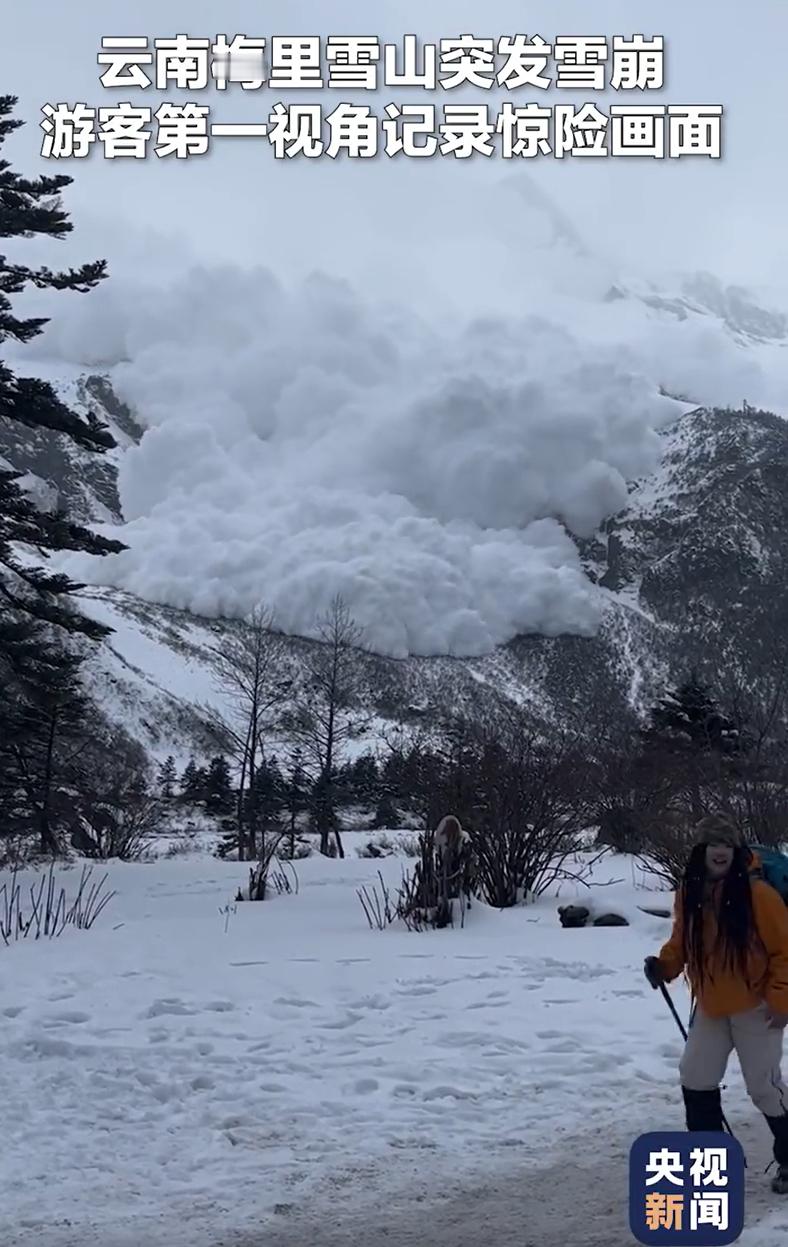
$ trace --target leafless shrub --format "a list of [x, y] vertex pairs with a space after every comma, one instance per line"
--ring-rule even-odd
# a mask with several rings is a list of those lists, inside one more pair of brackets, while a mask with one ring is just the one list
[[584, 847], [583, 832], [589, 821], [589, 799], [586, 757], [579, 740], [568, 732], [559, 732], [549, 741], [515, 714], [480, 733], [477, 755], [478, 783], [478, 812], [469, 826], [477, 865], [477, 882], [482, 895], [489, 904], [502, 909], [543, 894], [556, 880], [567, 875], [567, 861]]
[[104, 891], [107, 875], [97, 882], [92, 882], [92, 868], [84, 867], [75, 899], [69, 904], [64, 886], [58, 887], [53, 863], [37, 884], [30, 887], [29, 909], [22, 898], [17, 867], [13, 871], [11, 880], [0, 887], [0, 936], [6, 946], [24, 938], [57, 938], [69, 926], [82, 930], [89, 930], [117, 893]]
[[390, 891], [384, 881], [382, 875], [378, 872], [380, 887], [373, 885], [371, 889], [365, 886], [357, 890], [357, 894], [371, 929], [384, 930], [396, 920], [398, 915], [396, 907], [392, 903]]
[[143, 749], [119, 734], [113, 749], [86, 750], [75, 767], [68, 812], [65, 817], [71, 833], [71, 844], [81, 855], [98, 860], [116, 858], [126, 861], [140, 860], [147, 850], [150, 840], [159, 829], [166, 805], [152, 790], [150, 768]]
[[285, 833], [281, 831], [274, 835], [270, 836], [266, 841], [256, 865], [250, 869], [248, 895], [245, 899], [252, 901], [263, 901], [267, 898], [270, 881], [269, 876], [272, 869], [276, 869], [275, 864], [277, 860], [277, 850], [284, 837]]
[[269, 870], [268, 880], [270, 888], [278, 895], [297, 895], [299, 890], [298, 875], [290, 861], [285, 859], [277, 862]]
[[162, 810], [160, 800], [143, 791], [129, 791], [122, 801], [102, 801], [87, 812], [79, 816], [79, 827], [72, 836], [72, 845], [85, 856], [103, 860], [115, 858], [125, 861], [140, 861], [146, 854], [152, 837], [159, 826]]

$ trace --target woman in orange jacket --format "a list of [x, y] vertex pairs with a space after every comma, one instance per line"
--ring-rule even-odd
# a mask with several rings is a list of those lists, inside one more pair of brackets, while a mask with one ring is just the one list
[[775, 1191], [788, 1194], [788, 1092], [781, 1075], [783, 1035], [788, 1019], [788, 909], [777, 891], [757, 876], [759, 859], [747, 848], [735, 824], [724, 815], [710, 815], [698, 824], [692, 852], [676, 899], [673, 932], [657, 957], [646, 958], [645, 973], [654, 988], [685, 973], [698, 1004], [680, 1066], [687, 1131], [722, 1131], [721, 1085], [732, 1050], [736, 1050], [750, 1098], [767, 1119], [774, 1141], [774, 1156], [779, 1168], [772, 1185]]

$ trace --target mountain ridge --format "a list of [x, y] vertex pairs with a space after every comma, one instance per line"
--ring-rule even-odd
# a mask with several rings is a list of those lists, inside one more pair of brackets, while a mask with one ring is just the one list
[[[627, 506], [609, 519], [592, 538], [576, 540], [585, 572], [606, 598], [602, 622], [595, 637], [520, 635], [483, 658], [388, 658], [362, 653], [364, 695], [375, 726], [358, 748], [367, 747], [390, 725], [428, 723], [450, 710], [476, 714], [506, 702], [521, 705], [543, 724], [558, 724], [599, 705], [639, 714], [684, 668], [707, 664], [714, 646], [736, 667], [746, 668], [756, 632], [762, 641], [783, 626], [783, 584], [788, 579], [788, 471], [788, 424], [775, 414], [746, 407], [741, 410], [698, 407], [661, 431], [662, 458], [654, 475], [631, 483]], [[148, 603], [123, 590], [98, 588], [81, 592], [81, 607], [116, 630], [90, 660], [92, 692], [109, 719], [122, 722], [153, 756], [182, 755], [211, 747], [204, 707], [222, 704], [212, 671], [210, 647], [239, 624]], [[109, 376], [85, 371], [56, 383], [63, 400], [103, 417], [120, 445], [89, 473], [83, 452], [63, 446], [47, 447], [0, 429], [0, 456], [28, 474], [30, 487], [54, 494], [77, 518], [123, 525], [115, 479], [123, 449], [140, 438], [143, 428], [115, 394]], [[291, 636], [287, 647], [295, 668], [313, 641]]]

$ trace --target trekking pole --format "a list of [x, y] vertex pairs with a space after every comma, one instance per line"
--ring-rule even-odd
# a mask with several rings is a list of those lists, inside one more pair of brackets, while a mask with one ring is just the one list
[[[660, 982], [660, 989], [663, 995], [685, 1041], [685, 1043], [688, 1039], [688, 1034], [683, 1024], [676, 1008], [665, 984]], [[724, 1129], [733, 1138], [735, 1137], [724, 1115], [720, 1114]], [[692, 1009], [692, 1018], [695, 1013], [695, 1008]]]

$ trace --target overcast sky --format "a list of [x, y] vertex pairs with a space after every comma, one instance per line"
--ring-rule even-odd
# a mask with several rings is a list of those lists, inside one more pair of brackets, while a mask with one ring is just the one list
[[[710, 268], [729, 281], [788, 286], [784, 224], [786, 199], [784, 50], [788, 31], [786, 0], [751, 0], [744, 11], [738, 0], [647, 0], [536, 0], [526, 7], [500, 0], [375, 4], [338, 0], [333, 5], [219, 0], [77, 0], [38, 0], [6, 7], [2, 54], [2, 89], [20, 97], [19, 113], [29, 123], [6, 147], [18, 169], [66, 172], [75, 178], [67, 203], [89, 253], [106, 255], [113, 271], [182, 268], [195, 253], [204, 262], [231, 260], [272, 265], [279, 273], [303, 272], [317, 265], [358, 282], [366, 277], [401, 294], [405, 281], [417, 284], [432, 243], [453, 232], [468, 288], [485, 280], [485, 243], [498, 227], [494, 182], [520, 168], [561, 206], [592, 247], [612, 261], [655, 268]], [[660, 102], [724, 105], [724, 159], [664, 161], [614, 160], [432, 160], [275, 161], [265, 144], [239, 139], [217, 140], [211, 154], [185, 161], [106, 161], [96, 151], [88, 161], [41, 161], [40, 107], [47, 102], [81, 102], [97, 106], [119, 97], [101, 86], [96, 58], [102, 35], [212, 36], [217, 34], [373, 34], [394, 41], [407, 32], [434, 39], [466, 33], [490, 36], [522, 32], [550, 39], [558, 34], [663, 34], [667, 40], [666, 83]], [[196, 96], [225, 120], [256, 120], [275, 99], [270, 90], [246, 93], [236, 86], [221, 94], [212, 88]], [[447, 98], [468, 103], [485, 102], [488, 94], [470, 87]], [[178, 98], [177, 92], [147, 92], [145, 103]], [[440, 263], [451, 266], [451, 250], [442, 251]]]

